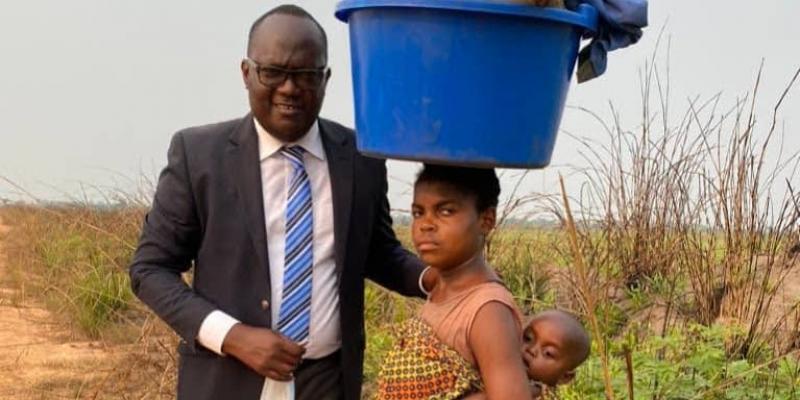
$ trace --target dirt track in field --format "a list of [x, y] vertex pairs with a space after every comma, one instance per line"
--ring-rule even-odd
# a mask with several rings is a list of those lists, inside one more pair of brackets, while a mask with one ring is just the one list
[[102, 386], [113, 365], [114, 353], [99, 342], [80, 340], [72, 337], [69, 329], [47, 310], [33, 301], [34, 296], [26, 296], [24, 281], [14, 280], [7, 268], [7, 253], [4, 248], [4, 239], [13, 234], [13, 227], [4, 224], [0, 218], [0, 399], [62, 399], [93, 398], [97, 388]]

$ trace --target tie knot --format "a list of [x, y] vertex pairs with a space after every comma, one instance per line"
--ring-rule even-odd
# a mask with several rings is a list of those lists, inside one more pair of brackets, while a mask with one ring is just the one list
[[282, 147], [280, 151], [284, 156], [288, 158], [295, 168], [303, 168], [303, 157], [304, 149], [300, 146], [294, 145], [296, 146], [286, 146]]

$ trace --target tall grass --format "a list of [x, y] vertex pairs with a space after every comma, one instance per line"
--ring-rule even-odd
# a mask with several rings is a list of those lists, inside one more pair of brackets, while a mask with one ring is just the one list
[[[787, 384], [768, 397], [762, 386], [748, 388], [763, 394], [751, 398], [794, 398], [797, 383], [797, 372], [785, 377], [780, 366], [796, 371], [797, 327], [787, 316], [796, 312], [800, 298], [778, 299], [786, 277], [798, 269], [797, 261], [788, 251], [797, 234], [800, 211], [791, 183], [796, 180], [800, 157], [796, 148], [789, 153], [768, 154], [776, 138], [776, 123], [782, 104], [800, 75], [799, 68], [776, 101], [767, 126], [758, 125], [755, 111], [761, 77], [760, 71], [752, 92], [721, 113], [719, 95], [703, 102], [692, 99], [678, 124], [671, 124], [668, 81], [661, 78], [656, 67], [652, 64], [642, 72], [642, 122], [634, 131], [624, 130], [613, 106], [610, 124], [591, 111], [584, 110], [598, 121], [610, 144], [580, 138], [589, 168], [580, 171], [586, 182], [578, 202], [582, 211], [577, 244], [572, 246], [574, 270], [571, 289], [577, 295], [569, 306], [581, 310], [596, 337], [596, 349], [600, 359], [599, 377], [605, 377], [604, 398], [689, 398], [667, 394], [667, 388], [676, 384], [675, 376], [653, 374], [635, 365], [642, 356], [655, 363], [673, 362], [690, 371], [703, 380], [679, 384], [696, 392], [692, 398], [739, 398], [730, 387], [761, 381], [766, 376]], [[730, 328], [715, 348], [722, 346], [721, 362], [710, 363], [725, 370], [733, 365], [741, 370], [741, 375], [707, 375], [697, 366], [670, 357], [667, 347], [652, 352], [654, 337], [692, 340], [676, 333], [697, 322], [706, 334], [720, 324]], [[660, 308], [655, 321], [647, 321], [650, 329], [643, 329], [635, 319], [619, 324], [614, 308], [642, 309], [643, 297], [648, 309]], [[610, 346], [602, 332], [608, 333], [612, 342], [619, 341], [621, 358], [629, 360], [626, 368], [605, 361]], [[625, 384], [609, 384], [608, 376], [625, 377]], [[561, 220], [569, 210], [553, 209]], [[590, 271], [581, 272], [583, 258]], [[595, 326], [598, 315], [605, 328]], [[634, 389], [648, 396], [634, 395]], [[786, 189], [782, 198], [775, 195]]]
[[[581, 179], [581, 195], [562, 200], [552, 194], [519, 194], [517, 185], [499, 220], [507, 224], [522, 205], [548, 210], [561, 228], [525, 228], [504, 224], [489, 239], [486, 253], [527, 314], [554, 306], [580, 315], [593, 335], [593, 356], [579, 371], [577, 382], [548, 395], [564, 399], [795, 399], [800, 397], [800, 297], [789, 289], [800, 286], [800, 203], [796, 173], [800, 164], [798, 153], [774, 150], [781, 107], [800, 74], [799, 69], [777, 100], [765, 126], [756, 115], [760, 73], [751, 93], [724, 109], [720, 95], [703, 101], [692, 99], [677, 119], [673, 119], [668, 81], [651, 62], [642, 70], [642, 121], [633, 129], [625, 129], [612, 106], [610, 122], [590, 111], [607, 140], [579, 138], [588, 167], [569, 179]], [[130, 295], [126, 268], [137, 241], [149, 194], [124, 195], [106, 191], [102, 208], [78, 199], [69, 205], [7, 205], [0, 209], [5, 222], [14, 226], [10, 269], [26, 296], [40, 298], [80, 334], [125, 348], [129, 355], [104, 381], [91, 383], [89, 392], [97, 396], [114, 390], [141, 398], [174, 398], [176, 336]], [[365, 368], [365, 393], [369, 393], [383, 356], [392, 344], [392, 327], [416, 312], [420, 301], [404, 299], [371, 285], [367, 286], [365, 314], [368, 338]], [[410, 247], [407, 227], [397, 227], [401, 240]]]
[[[96, 368], [107, 371], [102, 379], [78, 377], [87, 380], [76, 387], [75, 398], [118, 398], [121, 392], [130, 398], [173, 398], [176, 360], [173, 354], [177, 341], [176, 336], [135, 299], [130, 289], [127, 267], [137, 243], [145, 207], [131, 196], [127, 198], [114, 197], [114, 203], [98, 204], [76, 203], [27, 205], [14, 202], [0, 209], [0, 217], [14, 230], [5, 238], [5, 249], [8, 253], [8, 269], [21, 297], [18, 301], [24, 303], [32, 302], [46, 305], [57, 322], [72, 328], [72, 336], [103, 342], [104, 346], [117, 349], [123, 353], [123, 357], [111, 357]], [[54, 396], [68, 390], [55, 384], [47, 386]]]

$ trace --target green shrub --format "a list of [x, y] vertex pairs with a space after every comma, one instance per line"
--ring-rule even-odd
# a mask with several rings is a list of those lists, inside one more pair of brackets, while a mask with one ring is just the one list
[[[737, 333], [733, 329], [716, 325], [709, 327], [698, 325], [691, 325], [683, 329], [674, 329], [664, 336], [652, 336], [634, 345], [632, 356], [634, 391], [634, 399], [701, 399], [705, 400], [772, 399], [800, 399], [800, 362], [794, 357], [783, 357], [765, 363], [755, 364], [745, 359], [731, 359], [726, 354], [726, 342]], [[575, 382], [560, 389], [558, 395], [560, 399], [568, 400], [605, 398], [598, 356], [592, 356], [578, 371], [578, 376]], [[621, 399], [628, 399], [628, 376], [622, 352], [625, 340], [619, 339], [612, 342], [612, 353], [611, 366], [615, 395]]]

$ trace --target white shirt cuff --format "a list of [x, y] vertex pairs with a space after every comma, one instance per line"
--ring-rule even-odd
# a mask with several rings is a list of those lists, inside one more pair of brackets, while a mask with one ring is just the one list
[[203, 321], [198, 332], [197, 340], [200, 344], [219, 355], [224, 356], [222, 349], [223, 342], [227, 334], [233, 326], [240, 321], [219, 310], [215, 310], [208, 315]]

